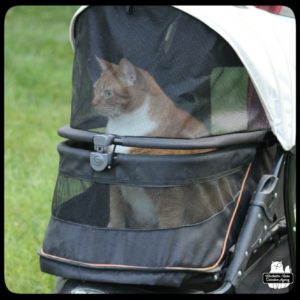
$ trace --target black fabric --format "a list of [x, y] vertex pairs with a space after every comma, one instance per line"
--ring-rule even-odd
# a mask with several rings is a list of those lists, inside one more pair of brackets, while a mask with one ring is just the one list
[[[178, 103], [187, 102], [190, 92], [201, 87], [202, 93], [209, 90], [209, 74], [213, 66], [217, 64], [216, 59], [209, 59], [211, 51], [230, 53], [230, 48], [207, 27], [194, 19], [169, 6], [137, 6], [133, 15], [128, 15], [124, 6], [93, 6], [84, 11], [77, 20], [75, 28], [75, 50], [73, 81], [73, 99], [72, 126], [76, 127], [81, 126], [76, 122], [81, 119], [79, 115], [84, 113], [85, 103], [92, 99], [92, 85], [99, 75], [99, 69], [94, 59], [95, 55], [111, 62], [117, 63], [124, 56], [138, 66], [149, 71], [156, 79], [168, 95]], [[173, 21], [176, 25], [176, 35], [167, 43], [164, 38], [169, 26]], [[207, 100], [199, 95], [200, 102], [195, 103], [202, 106], [197, 110], [204, 115], [208, 115], [207, 107]], [[99, 118], [99, 127], [103, 126], [103, 119]], [[202, 49], [201, 56], [193, 49]], [[237, 58], [233, 57], [234, 64], [239, 64]], [[180, 48], [186, 44], [184, 53]], [[91, 78], [90, 82], [83, 78]], [[222, 56], [218, 55], [219, 61]], [[194, 106], [191, 101], [190, 106]], [[198, 65], [193, 64], [197, 61]], [[172, 41], [172, 47], [169, 46]]]
[[[222, 134], [227, 132], [248, 131], [247, 117], [255, 117], [259, 114], [251, 114], [251, 107], [246, 105], [251, 102], [246, 97], [257, 97], [254, 89], [248, 94], [249, 77], [239, 58], [226, 41], [204, 23], [170, 6], [141, 6], [135, 6], [133, 14], [128, 14], [124, 6], [91, 6], [82, 12], [77, 18], [75, 24], [75, 52], [73, 68], [73, 88], [71, 126], [80, 129], [92, 129], [106, 126], [107, 119], [98, 115], [91, 106], [91, 101], [93, 97], [93, 86], [101, 72], [95, 56], [117, 65], [121, 59], [125, 58], [139, 68], [149, 72], [169, 98], [173, 100], [178, 107], [190, 113], [203, 122], [208, 130]], [[255, 129], [269, 128], [269, 124], [261, 124], [264, 126]], [[265, 115], [261, 107], [261, 115]], [[253, 120], [248, 120], [251, 125]], [[247, 108], [250, 112], [247, 116]]]
[[[180, 287], [184, 285], [190, 286], [190, 282], [200, 289], [211, 285], [206, 282], [207, 275], [213, 282], [213, 275], [190, 271], [165, 270], [160, 268], [167, 265], [172, 266], [194, 267], [207, 266], [215, 261], [219, 255], [227, 224], [233, 209], [232, 205], [222, 212], [206, 221], [196, 225], [164, 230], [129, 230], [99, 229], [107, 221], [101, 209], [97, 210], [97, 185], [93, 184], [87, 191], [88, 195], [87, 200], [96, 205], [90, 205], [79, 195], [63, 204], [67, 206], [65, 212], [70, 209], [70, 213], [77, 209], [77, 214], [81, 219], [83, 215], [87, 219], [92, 219], [90, 213], [97, 213], [99, 217], [98, 222], [88, 226], [73, 223], [51, 218], [43, 246], [43, 251], [48, 254], [74, 260], [79, 262], [72, 263], [49, 258], [41, 254], [41, 271], [56, 275], [86, 281], [131, 284], [138, 284]], [[252, 180], [262, 172], [268, 172], [273, 155], [271, 150], [263, 150], [255, 160], [257, 166], [249, 175], [251, 179], [248, 183], [239, 208], [238, 213], [232, 228], [227, 249], [234, 243], [241, 227], [250, 197], [250, 192], [254, 187]], [[84, 262], [92, 263], [127, 264], [150, 266], [149, 269], [134, 270], [109, 267], [105, 268], [97, 267], [87, 267]], [[61, 216], [64, 220], [67, 216]], [[78, 222], [75, 217], [74, 222]]]
[[[53, 255], [66, 258], [80, 262], [100, 264], [107, 264], [141, 266], [157, 269], [165, 267], [182, 267], [189, 268], [206, 267], [211, 265], [216, 262], [220, 255], [227, 226], [233, 210], [233, 203], [224, 208], [224, 210], [212, 217], [198, 224], [179, 228], [151, 230], [106, 229], [71, 223], [62, 221], [52, 217], [47, 232], [43, 247], [44, 252]], [[115, 269], [112, 265], [110, 268]]]
[[[201, 274], [201, 276], [194, 276], [191, 278], [198, 280], [198, 285], [195, 286], [190, 284], [192, 280], [185, 281], [185, 283], [189, 282], [188, 287], [168, 287], [155, 285], [155, 286], [146, 285], [122, 284], [118, 284], [98, 282], [83, 281], [71, 279], [66, 279], [58, 277], [56, 286], [55, 293], [62, 294], [67, 294], [74, 293], [74, 290], [83, 289], [88, 292], [91, 290], [97, 294], [186, 294], [203, 293], [216, 290], [221, 284], [212, 279], [212, 274], [207, 275], [209, 276]], [[201, 278], [201, 282], [199, 286], [199, 278]], [[203, 286], [204, 281], [205, 285]]]
[[111, 169], [106, 169], [101, 172], [97, 172], [92, 169], [90, 165], [90, 151], [80, 149], [73, 147], [71, 142], [64, 142], [58, 145], [58, 151], [60, 155], [60, 164], [59, 169], [61, 173], [79, 178], [87, 179], [102, 183], [121, 183], [130, 185], [155, 186], [165, 186], [180, 185], [198, 182], [209, 178], [213, 176], [220, 176], [247, 165], [252, 161], [255, 155], [255, 148], [230, 149], [203, 154], [187, 155], [176, 155], [172, 156], [166, 155], [135, 155], [117, 154], [116, 158]]
[[[124, 284], [128, 284], [128, 282], [138, 285], [142, 285], [172, 287], [179, 287], [186, 281], [194, 276], [201, 277], [201, 275], [194, 274], [190, 272], [166, 272], [146, 271], [106, 270], [104, 272], [100, 272], [99, 270], [68, 264], [58, 261], [51, 260], [40, 255], [40, 266], [42, 271], [48, 273], [59, 276], [63, 274], [66, 278], [75, 279], [83, 281], [102, 282]], [[214, 276], [209, 275], [212, 281]], [[208, 277], [206, 273], [203, 278]]]
[[[133, 187], [121, 185], [114, 185], [113, 188], [117, 188], [131, 197], [121, 198], [122, 202], [125, 207], [118, 205], [118, 222], [115, 217], [114, 228], [146, 229], [171, 228], [195, 224], [204, 221], [223, 210], [228, 204], [236, 200], [239, 193], [241, 183], [240, 182], [243, 177], [243, 170], [238, 170], [232, 174], [216, 179], [211, 179], [207, 181], [178, 187]], [[114, 198], [112, 187], [106, 184], [92, 183], [60, 174], [58, 178], [53, 199], [52, 212], [53, 216], [62, 220], [69, 221], [76, 223], [101, 227], [107, 227], [110, 220], [109, 216], [110, 212], [109, 204]], [[249, 188], [246, 188], [245, 195]], [[91, 185], [87, 188], [86, 184]]]
[[[94, 225], [102, 228], [109, 226], [108, 222], [113, 219], [114, 228], [146, 229], [171, 228], [195, 224], [206, 220], [223, 210], [228, 204], [236, 201], [239, 194], [244, 176], [249, 163], [254, 159], [256, 148], [249, 148], [226, 150], [196, 155], [160, 156], [125, 155], [118, 154], [111, 168], [101, 172], [96, 172], [91, 168], [89, 159], [90, 151], [76, 148], [73, 143], [67, 142], [62, 144], [58, 147], [61, 155], [59, 173], [53, 198], [52, 212], [54, 217], [79, 224]], [[255, 184], [250, 176], [243, 192], [249, 200], [249, 192]], [[222, 163], [212, 164], [217, 161]], [[116, 217], [112, 217], [117, 212]]]
[[[70, 199], [68, 196], [64, 199], [61, 200], [61, 203], [57, 204], [57, 199], [54, 198], [52, 209], [52, 214], [58, 218], [62, 220], [66, 220], [77, 223], [86, 224], [93, 226], [102, 227], [106, 227], [109, 221], [109, 195], [108, 186], [99, 184], [92, 184], [91, 187], [81, 193]], [[57, 190], [54, 195], [54, 197], [57, 197]], [[64, 194], [67, 194], [66, 190]]]
[[[172, 287], [167, 290], [161, 290], [158, 281], [156, 285], [157, 287], [136, 286], [132, 285], [128, 286], [123, 284], [119, 285], [124, 280], [120, 280], [121, 274], [116, 271], [111, 271], [113, 279], [117, 277], [119, 281], [118, 284], [111, 284], [107, 286], [98, 282], [104, 282], [108, 278], [103, 278], [99, 281], [99, 276], [95, 275], [95, 270], [87, 270], [71, 265], [51, 261], [41, 256], [41, 264], [45, 270], [50, 273], [56, 272], [61, 273], [68, 274], [68, 278], [77, 278], [78, 280], [69, 280], [56, 292], [61, 293], [70, 293], [70, 290], [79, 286], [85, 286], [94, 288], [95, 290], [104, 291], [109, 294], [116, 293], [124, 293], [127, 291], [134, 293], [182, 293], [188, 294], [191, 291], [184, 289], [177, 289], [179, 285]], [[262, 279], [262, 273], [269, 273], [272, 261], [282, 261], [283, 266], [292, 265], [289, 258], [288, 243], [287, 238], [280, 241], [279, 245], [263, 254], [261, 253], [257, 253], [256, 263], [252, 265], [246, 272], [245, 276], [241, 282], [235, 290], [235, 293], [240, 294], [281, 294], [289, 292], [290, 288], [278, 289], [270, 289], [267, 284], [263, 284]], [[197, 276], [201, 278], [201, 281], [191, 287], [200, 291], [204, 288], [204, 292], [216, 290], [217, 286], [214, 280], [212, 274], [201, 274]], [[190, 283], [193, 279], [197, 281], [197, 277], [189, 277], [186, 272], [185, 281]], [[80, 282], [80, 278], [90, 278], [94, 281], [86, 283], [86, 280]], [[131, 272], [124, 271], [123, 276], [130, 276]], [[136, 278], [138, 279], [148, 274], [142, 273]], [[151, 285], [152, 280], [149, 280], [149, 275], [148, 279]]]
[[[78, 181], [79, 186], [71, 191], [75, 196], [69, 199], [67, 190], [63, 194], [66, 198], [53, 203], [53, 214], [57, 217], [52, 217], [44, 240], [43, 249], [47, 254], [73, 260], [78, 262], [62, 262], [44, 257], [40, 258], [42, 271], [69, 278], [102, 282], [129, 283], [151, 285], [179, 286], [190, 280], [192, 276], [202, 274], [198, 272], [165, 271], [162, 267], [168, 266], [191, 267], [201, 267], [208, 266], [214, 263], [220, 254], [227, 226], [232, 213], [234, 202], [227, 206], [220, 212], [198, 224], [169, 229], [142, 230], [101, 228], [107, 226], [108, 218], [108, 184], [96, 183], [97, 179], [92, 176], [88, 185], [80, 183], [82, 174], [86, 175], [86, 171], [90, 172], [89, 159], [89, 151], [70, 147], [74, 142], [62, 143], [59, 149], [61, 155], [60, 166], [62, 173], [65, 165], [70, 167], [71, 176]], [[233, 244], [237, 237], [247, 209], [251, 194], [255, 189], [255, 183], [262, 173], [270, 171], [274, 154], [274, 148], [270, 149], [241, 148], [179, 158], [167, 157], [174, 164], [182, 159], [188, 169], [177, 167], [177, 174], [172, 174], [176, 178], [182, 171], [195, 184], [195, 174], [212, 178], [223, 172], [227, 168], [241, 167], [243, 163], [253, 161], [253, 167], [250, 172], [237, 215], [230, 233], [227, 249]], [[156, 160], [160, 161], [160, 157], [136, 157], [129, 155], [121, 155], [122, 159], [114, 168], [119, 169], [128, 161], [142, 172], [148, 172], [147, 168]], [[86, 267], [84, 263], [119, 264], [150, 267], [139, 271], [114, 268]], [[236, 189], [240, 188], [245, 168], [240, 174]], [[106, 177], [98, 174], [98, 181], [105, 181]], [[198, 162], [202, 164], [197, 167], [191, 167]], [[151, 181], [155, 182], [157, 176], [153, 176]], [[210, 198], [199, 200], [206, 202]], [[157, 182], [160, 189], [162, 184]], [[135, 166], [134, 161], [139, 162]], [[190, 160], [194, 163], [188, 164]]]

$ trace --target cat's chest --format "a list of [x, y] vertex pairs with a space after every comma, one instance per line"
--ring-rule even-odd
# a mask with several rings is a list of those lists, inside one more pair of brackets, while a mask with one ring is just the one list
[[[154, 131], [157, 128], [158, 124], [153, 120], [149, 117], [149, 111], [150, 107], [149, 103], [149, 99], [144, 100], [144, 104], [132, 112], [123, 114], [116, 118], [109, 119], [107, 126], [106, 132], [112, 134], [124, 136], [148, 136], [150, 132]], [[116, 152], [124, 153], [128, 153], [128, 148], [120, 146], [117, 146]]]
[[148, 195], [143, 188], [139, 187], [121, 186], [121, 191], [124, 199], [126, 203], [130, 206], [133, 213], [132, 217], [140, 224], [157, 225], [158, 223], [158, 219], [157, 210], [155, 206], [154, 201]]

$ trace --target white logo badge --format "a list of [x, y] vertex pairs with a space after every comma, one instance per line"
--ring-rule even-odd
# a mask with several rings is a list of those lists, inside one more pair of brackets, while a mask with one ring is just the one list
[[268, 284], [269, 288], [277, 289], [281, 289], [286, 288], [292, 283], [293, 283], [293, 274], [288, 264], [284, 269], [282, 262], [283, 261], [273, 261], [271, 265], [271, 268], [269, 273], [263, 273], [263, 283]]

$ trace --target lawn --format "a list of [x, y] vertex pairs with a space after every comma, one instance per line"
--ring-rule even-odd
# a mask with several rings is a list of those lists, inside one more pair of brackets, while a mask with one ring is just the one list
[[51, 203], [58, 167], [58, 155], [56, 151], [56, 146], [62, 139], [57, 136], [56, 130], [60, 127], [69, 123], [72, 88], [72, 66], [73, 54], [68, 39], [68, 29], [70, 20], [78, 6], [15, 6], [8, 11], [5, 18], [5, 87], [5, 177], [4, 181], [5, 193], [5, 233], [5, 282], [8, 289], [15, 293], [51, 293], [54, 287], [54, 277], [40, 272], [38, 251], [41, 246], [51, 211]]

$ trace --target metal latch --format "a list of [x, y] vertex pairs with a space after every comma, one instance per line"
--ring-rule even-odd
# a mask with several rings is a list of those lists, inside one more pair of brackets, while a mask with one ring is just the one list
[[93, 170], [98, 171], [102, 171], [107, 168], [110, 168], [111, 166], [112, 161], [113, 153], [108, 153], [107, 151], [109, 146], [112, 145], [114, 137], [113, 135], [95, 135], [93, 139], [94, 147], [95, 152], [91, 152], [90, 157], [90, 163]]

